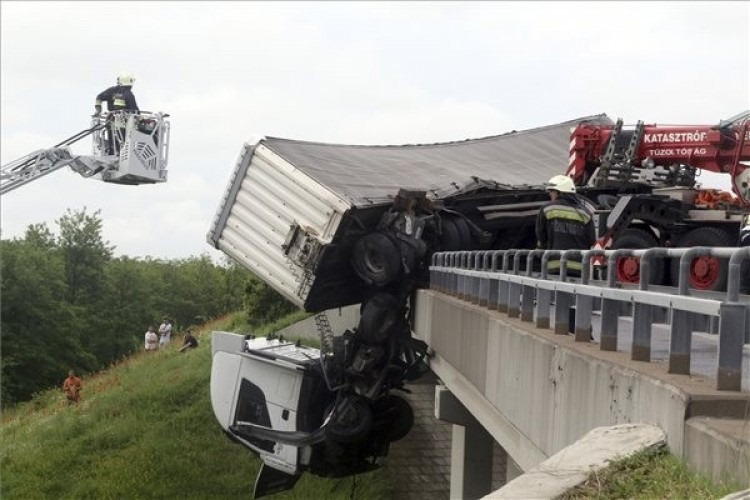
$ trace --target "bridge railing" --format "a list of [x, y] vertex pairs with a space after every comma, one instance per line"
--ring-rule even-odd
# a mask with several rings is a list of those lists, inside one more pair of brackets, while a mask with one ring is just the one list
[[[600, 349], [607, 351], [617, 351], [619, 316], [632, 316], [633, 330], [631, 356], [634, 361], [651, 361], [652, 324], [665, 322], [656, 313], [665, 311], [670, 328], [669, 343], [669, 373], [690, 375], [693, 324], [699, 319], [718, 321], [718, 354], [716, 385], [718, 390], [741, 391], [743, 345], [750, 342], [750, 299], [740, 295], [741, 264], [750, 258], [750, 248], [693, 247], [689, 248], [669, 248], [598, 250], [539, 250], [517, 249], [486, 251], [463, 251], [434, 253], [430, 270], [430, 288], [534, 324], [540, 328], [549, 328], [554, 307], [554, 330], [556, 334], [568, 334], [573, 320], [576, 342], [591, 342], [592, 312], [597, 308], [601, 311]], [[638, 257], [641, 277], [649, 277], [652, 263], [656, 258], [680, 258], [678, 286], [673, 289], [651, 286], [648, 279], [641, 279], [637, 287], [626, 287], [615, 280], [615, 263], [622, 257]], [[689, 288], [690, 263], [698, 256], [709, 256], [729, 260], [727, 289], [725, 293], [704, 294]], [[592, 280], [590, 271], [602, 262], [606, 258], [606, 279]], [[582, 266], [580, 279], [569, 276], [570, 262], [580, 260]], [[550, 259], [560, 260], [559, 275], [553, 275], [547, 270]]]

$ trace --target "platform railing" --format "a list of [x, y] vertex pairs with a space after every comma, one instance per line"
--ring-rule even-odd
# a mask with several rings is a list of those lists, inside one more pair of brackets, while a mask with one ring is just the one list
[[[433, 255], [430, 270], [432, 289], [508, 315], [544, 329], [552, 328], [556, 334], [568, 334], [573, 320], [575, 341], [591, 342], [593, 310], [599, 310], [601, 315], [600, 350], [617, 351], [620, 317], [632, 316], [633, 331], [631, 357], [635, 361], [651, 362], [652, 325], [667, 322], [670, 328], [669, 373], [690, 375], [692, 334], [696, 320], [718, 321], [718, 346], [716, 384], [718, 390], [741, 391], [743, 350], [744, 344], [750, 344], [750, 298], [740, 294], [742, 262], [750, 260], [750, 248], [694, 247], [690, 248], [669, 248], [598, 250], [542, 250], [512, 249], [506, 250], [441, 252]], [[638, 257], [640, 277], [648, 277], [655, 258], [680, 259], [678, 285], [675, 289], [655, 288], [642, 278], [636, 288], [617, 283], [615, 271], [617, 258]], [[729, 260], [726, 292], [708, 294], [689, 288], [690, 263], [700, 255]], [[581, 278], [569, 276], [569, 263], [573, 259], [582, 263]], [[550, 259], [560, 260], [559, 275], [547, 271]], [[592, 280], [592, 270], [604, 269], [602, 279]], [[661, 320], [656, 313], [665, 311], [667, 316]]]

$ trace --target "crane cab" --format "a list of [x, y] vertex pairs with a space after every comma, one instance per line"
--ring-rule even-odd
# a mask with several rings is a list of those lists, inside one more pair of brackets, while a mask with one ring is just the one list
[[93, 134], [93, 155], [108, 166], [93, 175], [106, 182], [129, 185], [167, 182], [167, 171], [170, 123], [166, 118], [170, 115], [161, 113], [143, 112], [114, 111], [104, 115], [95, 115], [92, 120], [92, 127], [103, 126]]

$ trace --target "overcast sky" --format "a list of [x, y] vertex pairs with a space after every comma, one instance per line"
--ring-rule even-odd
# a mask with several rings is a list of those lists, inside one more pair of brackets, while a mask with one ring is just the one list
[[[685, 124], [712, 124], [750, 108], [750, 2], [461, 2], [322, 2], [1, 2], [1, 155], [3, 164], [40, 148], [48, 147], [88, 126], [96, 95], [126, 69], [136, 76], [134, 91], [141, 109], [168, 112], [172, 125], [168, 183], [156, 185], [121, 186], [83, 179], [66, 168], [2, 196], [2, 239], [22, 236], [29, 223], [45, 222], [56, 232], [55, 221], [69, 209], [101, 210], [105, 238], [115, 245], [117, 255], [181, 258], [204, 253], [220, 257], [204, 240], [242, 144], [260, 135], [339, 143], [394, 144], [459, 140], [542, 126], [596, 113], [637, 121]], [[73, 152], [88, 153], [92, 143], [83, 139]]]

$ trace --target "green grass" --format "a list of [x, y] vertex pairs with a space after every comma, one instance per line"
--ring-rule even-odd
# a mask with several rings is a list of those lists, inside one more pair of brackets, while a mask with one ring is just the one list
[[[204, 326], [198, 332], [199, 348], [185, 353], [177, 352], [179, 338], [167, 349], [152, 353], [141, 352], [84, 381], [83, 399], [78, 406], [66, 406], [61, 390], [52, 390], [37, 394], [33, 400], [4, 412], [0, 429], [0, 499], [87, 498], [106, 499], [169, 498], [250, 498], [260, 462], [256, 457], [224, 436], [213, 415], [209, 398], [210, 358], [210, 330], [252, 331], [242, 324], [242, 314], [236, 314]], [[564, 496], [567, 500], [588, 498], [609, 499], [715, 499], [738, 489], [732, 485], [713, 484], [705, 477], [691, 473], [682, 462], [662, 449], [642, 453], [618, 462], [591, 476], [587, 482]], [[392, 487], [385, 471], [380, 470], [351, 479], [329, 480], [304, 474], [294, 490], [273, 497], [282, 499], [386, 499], [391, 497]], [[296, 313], [252, 333], [267, 334], [308, 316], [304, 313]]]
[[[233, 319], [227, 318], [205, 326], [198, 332], [199, 348], [183, 353], [177, 351], [179, 338], [169, 348], [153, 353], [141, 352], [94, 376], [83, 380], [82, 402], [75, 406], [66, 406], [61, 391], [53, 390], [38, 394], [32, 401], [3, 412], [1, 427], [0, 496], [4, 499], [83, 498], [109, 499], [136, 498], [250, 498], [260, 461], [241, 446], [233, 443], [224, 435], [214, 417], [209, 400], [210, 356], [210, 330], [227, 329]], [[273, 498], [317, 499], [351, 499], [353, 479], [330, 480], [304, 474], [295, 489]], [[384, 472], [380, 470], [357, 477], [354, 499], [384, 499], [390, 497], [390, 485]]]
[[736, 485], [726, 484], [714, 484], [706, 477], [690, 471], [684, 463], [663, 448], [644, 451], [622, 460], [614, 462], [603, 470], [592, 474], [584, 484], [567, 492], [562, 498], [566, 500], [589, 499], [613, 500], [622, 499], [670, 499], [679, 500], [688, 499], [695, 500], [720, 498], [743, 488]]

